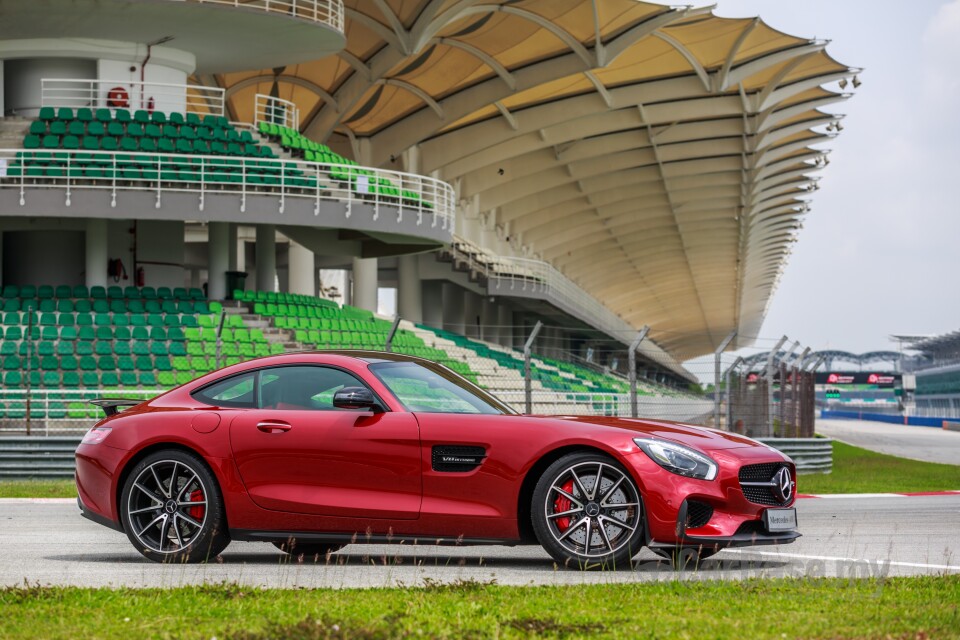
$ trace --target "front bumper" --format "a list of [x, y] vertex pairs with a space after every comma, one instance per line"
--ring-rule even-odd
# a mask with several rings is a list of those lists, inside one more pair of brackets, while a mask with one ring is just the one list
[[[786, 504], [774, 506], [752, 502], [743, 494], [738, 475], [741, 466], [772, 462], [788, 464], [794, 479], [796, 475], [793, 463], [772, 456], [770, 451], [758, 448], [748, 448], [709, 452], [721, 467], [715, 480], [707, 481], [679, 476], [658, 466], [642, 453], [629, 456], [630, 466], [641, 486], [645, 516], [646, 545], [653, 548], [697, 547], [711, 549], [757, 545], [789, 544], [801, 536], [798, 531], [768, 532], [763, 523], [764, 513], [768, 508], [793, 507], [794, 499]], [[700, 510], [709, 509], [709, 517], [699, 521], [693, 526], [688, 526], [688, 508], [694, 506]]]

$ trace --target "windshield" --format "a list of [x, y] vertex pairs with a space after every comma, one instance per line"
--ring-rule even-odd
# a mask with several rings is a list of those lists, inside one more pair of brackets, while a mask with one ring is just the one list
[[429, 368], [421, 363], [409, 361], [371, 363], [369, 368], [397, 398], [408, 411], [426, 413], [483, 414], [510, 414], [514, 413], [509, 407], [453, 372], [437, 365]]

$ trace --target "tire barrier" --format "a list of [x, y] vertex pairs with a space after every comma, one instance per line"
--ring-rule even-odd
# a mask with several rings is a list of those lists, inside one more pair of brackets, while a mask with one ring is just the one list
[[832, 439], [822, 438], [761, 438], [760, 441], [776, 449], [789, 456], [796, 465], [798, 474], [822, 473], [826, 474], [832, 472]]
[[74, 475], [75, 464], [74, 453], [80, 441], [80, 437], [62, 437], [24, 436], [0, 438], [0, 480], [70, 478]]

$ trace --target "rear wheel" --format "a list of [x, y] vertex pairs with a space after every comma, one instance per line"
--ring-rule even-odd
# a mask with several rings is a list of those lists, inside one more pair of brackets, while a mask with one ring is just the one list
[[630, 560], [642, 547], [643, 521], [640, 494], [635, 482], [623, 467], [605, 455], [592, 453], [577, 453], [565, 456], [550, 465], [541, 477], [534, 491], [531, 511], [534, 530], [544, 549], [561, 565], [572, 568], [589, 569], [629, 566]]
[[166, 450], [153, 453], [138, 463], [127, 477], [122, 494], [120, 508], [123, 527], [135, 548], [148, 559], [158, 562], [202, 562], [217, 557], [230, 542], [226, 529], [222, 497], [216, 480], [198, 456], [178, 450]]
[[275, 547], [281, 551], [295, 557], [302, 556], [307, 559], [322, 559], [328, 554], [341, 550], [346, 545], [340, 544], [332, 544], [301, 542], [294, 538], [289, 538], [288, 540], [271, 542]]

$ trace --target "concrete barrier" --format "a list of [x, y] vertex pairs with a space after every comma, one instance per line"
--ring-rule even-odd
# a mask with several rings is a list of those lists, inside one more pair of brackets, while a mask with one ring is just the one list
[[942, 427], [944, 430], [955, 431], [960, 432], [960, 422], [947, 421], [943, 421]]
[[0, 479], [30, 479], [73, 478], [75, 465], [74, 453], [80, 441], [80, 436], [68, 437], [19, 436], [0, 438]]
[[832, 440], [825, 438], [764, 438], [759, 440], [789, 456], [795, 462], [798, 474], [819, 473], [830, 473], [832, 469]]

